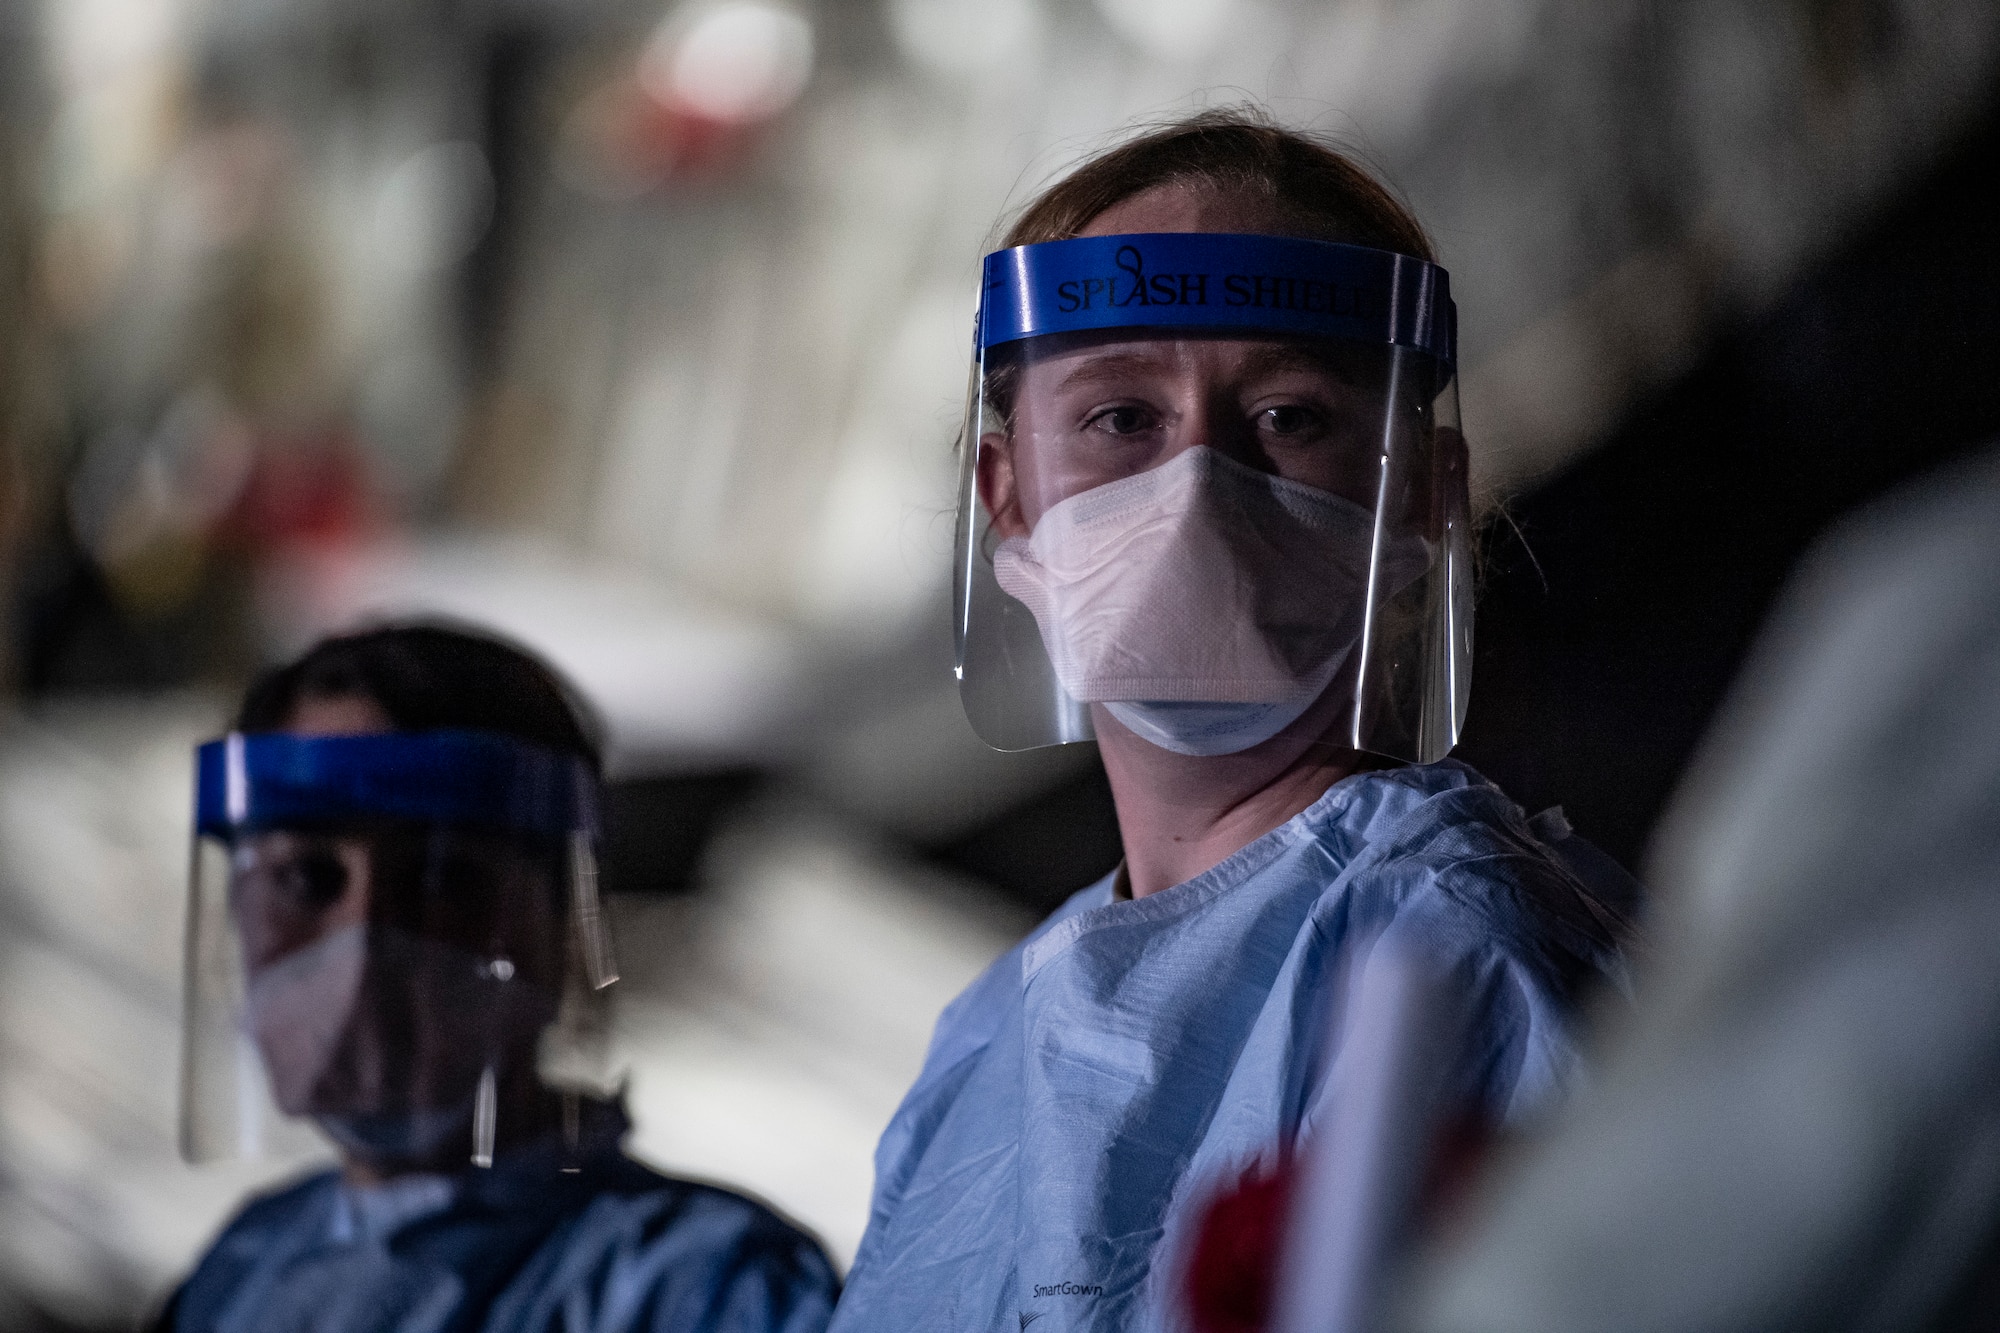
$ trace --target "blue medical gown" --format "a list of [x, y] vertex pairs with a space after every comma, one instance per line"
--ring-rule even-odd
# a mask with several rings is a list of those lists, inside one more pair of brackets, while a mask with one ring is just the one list
[[821, 1333], [840, 1286], [818, 1244], [755, 1202], [718, 1188], [667, 1178], [621, 1156], [615, 1144], [626, 1123], [616, 1109], [599, 1107], [617, 1118], [568, 1174], [552, 1150], [532, 1150], [487, 1170], [455, 1176], [406, 1176], [370, 1189], [349, 1188], [331, 1171], [254, 1201], [229, 1225], [175, 1297], [160, 1326], [188, 1333], [595, 1333]]
[[1476, 1020], [1452, 1091], [1501, 1123], [1519, 1122], [1573, 1079], [1577, 1003], [1603, 978], [1619, 979], [1620, 914], [1580, 876], [1595, 875], [1559, 817], [1536, 823], [1467, 765], [1449, 762], [1352, 775], [1290, 821], [1196, 878], [1140, 900], [1114, 900], [1112, 878], [1080, 892], [955, 999], [939, 1020], [923, 1070], [879, 1142], [871, 1219], [832, 1328], [837, 1333], [1174, 1329], [1180, 1321], [1172, 1285], [1212, 1193], [1308, 1133], [1330, 1087], [1322, 1029], [1344, 942], [1397, 938], [1462, 982]]

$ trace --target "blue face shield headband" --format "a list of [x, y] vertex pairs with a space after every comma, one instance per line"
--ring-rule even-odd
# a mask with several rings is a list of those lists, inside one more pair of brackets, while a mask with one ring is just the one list
[[1420, 350], [1448, 368], [1456, 364], [1456, 320], [1446, 270], [1420, 259], [1367, 247], [1286, 237], [1217, 233], [1157, 233], [1071, 239], [1000, 250], [986, 256], [977, 337], [978, 351], [1049, 334], [1143, 328], [1259, 332], [1275, 336], [1336, 338]]
[[471, 730], [439, 730], [426, 732], [307, 737], [280, 733], [234, 734], [198, 747], [196, 825], [198, 835], [227, 839], [239, 831], [384, 818], [567, 838], [580, 833], [594, 843], [600, 826], [597, 779], [582, 759], [501, 735]]

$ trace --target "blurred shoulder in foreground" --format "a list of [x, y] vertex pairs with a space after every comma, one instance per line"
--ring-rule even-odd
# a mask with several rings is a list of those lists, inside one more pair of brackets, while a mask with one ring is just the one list
[[2000, 1299], [2000, 931], [2000, 450], [1990, 449], [1838, 527], [1802, 566], [1661, 828], [1648, 881], [1657, 889], [1656, 944], [1633, 1020], [1615, 1035], [1596, 1085], [1533, 1156], [1497, 1182], [1456, 1242], [1423, 1272], [1409, 1325], [1431, 1333], [1624, 1329], [1950, 1329], [1989, 1327]]

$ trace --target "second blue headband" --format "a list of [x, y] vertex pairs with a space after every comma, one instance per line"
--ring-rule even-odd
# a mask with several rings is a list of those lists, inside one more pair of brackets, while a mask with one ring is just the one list
[[554, 835], [599, 832], [598, 781], [583, 759], [495, 733], [469, 730], [438, 730], [412, 733], [306, 736], [278, 733], [234, 734], [198, 747], [195, 826], [200, 834], [227, 837], [240, 830], [331, 823], [383, 817]]
[[976, 341], [980, 350], [1044, 334], [1138, 328], [1240, 329], [1298, 336], [1333, 337], [1420, 349], [1448, 365], [1456, 364], [1455, 314], [1446, 270], [1417, 258], [1371, 248], [1295, 238], [1223, 233], [1156, 233], [1083, 238], [1016, 247], [987, 255]]

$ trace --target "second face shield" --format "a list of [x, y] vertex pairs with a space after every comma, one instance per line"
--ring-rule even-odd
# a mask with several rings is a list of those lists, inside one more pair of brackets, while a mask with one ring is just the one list
[[508, 1109], [556, 1102], [563, 1133], [574, 1130], [582, 1096], [603, 1090], [601, 994], [616, 977], [595, 888], [598, 782], [582, 760], [490, 732], [439, 731], [356, 736], [231, 735], [198, 751], [195, 858], [190, 889], [183, 1057], [182, 1148], [189, 1161], [257, 1154], [285, 1120], [312, 1122], [351, 1157], [435, 1169], [492, 1164], [498, 1145], [520, 1141], [530, 1126], [501, 1122]]
[[962, 698], [975, 729], [994, 747], [1011, 750], [1090, 738], [1103, 714], [1161, 748], [1198, 756], [1240, 752], [1288, 730], [1307, 739], [1425, 763], [1455, 745], [1469, 685], [1471, 576], [1462, 443], [1457, 427], [1450, 300], [1443, 271], [1415, 259], [1357, 247], [1265, 236], [1165, 234], [1090, 238], [1017, 248], [989, 256], [963, 450], [957, 556], [957, 662]]

